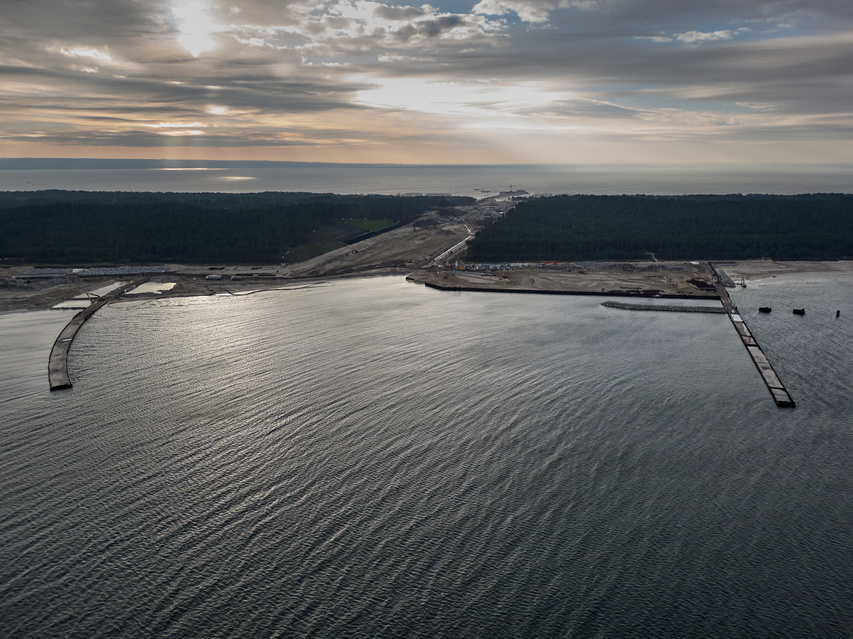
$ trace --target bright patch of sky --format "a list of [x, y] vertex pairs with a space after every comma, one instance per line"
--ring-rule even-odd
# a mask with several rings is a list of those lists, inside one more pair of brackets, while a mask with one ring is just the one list
[[177, 42], [195, 57], [199, 56], [202, 52], [210, 50], [216, 47], [216, 40], [213, 35], [222, 30], [222, 25], [216, 22], [211, 15], [210, 4], [205, 0], [174, 0], [171, 10], [176, 20], [179, 33]]
[[108, 64], [113, 63], [113, 59], [108, 50], [103, 50], [90, 47], [78, 47], [59, 46], [51, 48], [65, 56], [75, 58], [88, 58], [97, 62]]
[[419, 79], [399, 78], [388, 78], [380, 81], [379, 85], [359, 92], [355, 100], [365, 105], [380, 108], [400, 109], [447, 115], [474, 116], [482, 119], [514, 114], [521, 110], [545, 107], [565, 97], [563, 92], [552, 91], [531, 82], [514, 85], [480, 82], [425, 82]]
[[692, 45], [729, 40], [746, 35], [751, 33], [751, 29], [744, 27], [735, 30], [727, 29], [712, 31], [699, 31], [693, 30], [682, 33], [675, 33], [668, 35], [644, 36], [639, 38], [658, 43], [676, 42], [683, 44]]

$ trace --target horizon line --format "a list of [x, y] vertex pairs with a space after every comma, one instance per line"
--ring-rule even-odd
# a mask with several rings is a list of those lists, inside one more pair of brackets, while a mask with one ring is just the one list
[[87, 165], [98, 165], [97, 168], [114, 169], [121, 168], [115, 164], [130, 165], [172, 168], [208, 167], [213, 168], [221, 167], [298, 165], [303, 166], [402, 168], [477, 167], [560, 167], [582, 168], [586, 167], [600, 169], [624, 167], [653, 169], [667, 167], [691, 168], [714, 167], [726, 167], [741, 168], [748, 166], [758, 169], [763, 168], [797, 167], [803, 169], [819, 167], [853, 167], [853, 162], [830, 161], [824, 162], [753, 162], [749, 161], [733, 162], [665, 162], [621, 163], [599, 162], [533, 163], [406, 163], [384, 162], [327, 162], [288, 160], [220, 160], [198, 159], [134, 158], [112, 158], [108, 157], [86, 158], [64, 157], [60, 158], [42, 157], [0, 157], [0, 170], [17, 170], [34, 169], [51, 170], [65, 168], [72, 164]]

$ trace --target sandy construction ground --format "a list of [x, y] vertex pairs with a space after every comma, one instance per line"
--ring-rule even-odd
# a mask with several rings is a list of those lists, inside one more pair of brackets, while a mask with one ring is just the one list
[[713, 290], [704, 290], [688, 280], [713, 283], [713, 275], [707, 263], [675, 262], [639, 262], [603, 263], [585, 262], [571, 265], [531, 266], [487, 271], [427, 270], [413, 272], [413, 279], [445, 287], [474, 288], [488, 290], [499, 290], [503, 289], [541, 291], [558, 291], [584, 293], [600, 293], [614, 291], [632, 292], [636, 291], [653, 292], [670, 295], [699, 296], [714, 294]]
[[724, 269], [729, 276], [738, 281], [743, 277], [746, 281], [763, 279], [782, 276], [794, 276], [808, 274], [849, 274], [853, 277], [853, 261], [787, 261], [756, 260], [752, 261], [728, 262], [714, 263]]
[[379, 269], [395, 269], [409, 270], [429, 265], [438, 255], [467, 238], [470, 234], [465, 224], [447, 221], [430, 228], [418, 228], [408, 225], [352, 245], [338, 249], [312, 259], [284, 268], [283, 273], [288, 277], [322, 276], [352, 274]]

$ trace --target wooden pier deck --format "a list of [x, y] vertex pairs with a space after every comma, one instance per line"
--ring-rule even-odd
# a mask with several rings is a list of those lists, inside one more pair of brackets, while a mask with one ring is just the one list
[[756, 368], [759, 372], [777, 406], [782, 407], [795, 407], [795, 403], [770, 363], [768, 359], [733, 303], [715, 268], [711, 265], [713, 271], [717, 277], [717, 287], [720, 294], [720, 298], [726, 310], [727, 314], [749, 354]]

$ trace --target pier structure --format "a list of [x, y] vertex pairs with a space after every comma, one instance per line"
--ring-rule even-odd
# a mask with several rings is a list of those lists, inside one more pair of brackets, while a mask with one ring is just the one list
[[721, 278], [712, 263], [711, 268], [717, 276], [720, 298], [726, 310], [728, 316], [761, 376], [776, 405], [780, 407], [795, 407], [795, 403], [770, 363], [768, 359], [732, 301], [725, 287], [721, 282]]

